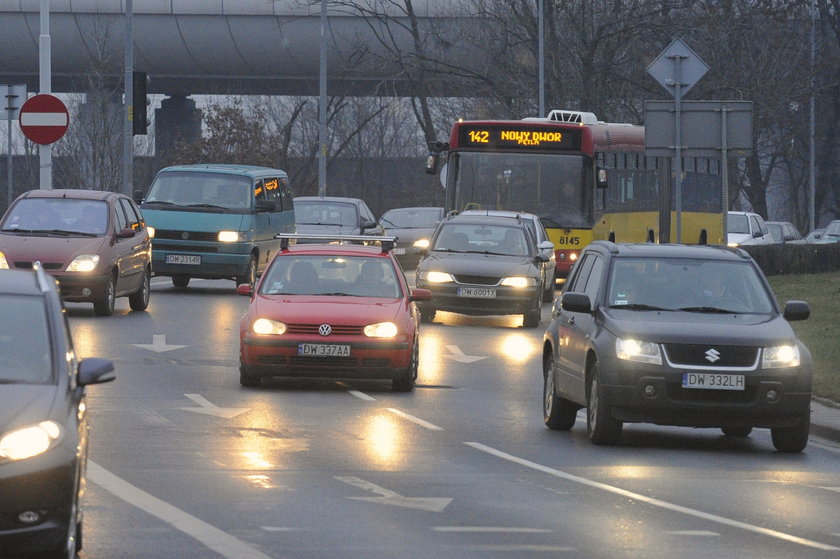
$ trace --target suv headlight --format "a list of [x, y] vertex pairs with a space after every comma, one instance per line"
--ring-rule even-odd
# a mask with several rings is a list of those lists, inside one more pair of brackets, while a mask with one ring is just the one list
[[57, 423], [50, 420], [34, 425], [25, 426], [6, 433], [0, 436], [0, 459], [15, 461], [30, 458], [42, 454], [51, 448], [59, 439], [62, 433], [62, 427]]
[[501, 285], [510, 287], [519, 288], [531, 287], [536, 285], [536, 279], [532, 277], [515, 276], [511, 277], [506, 277], [501, 281]]
[[800, 354], [798, 345], [781, 345], [772, 347], [764, 348], [762, 355], [762, 368], [767, 369], [795, 367], [800, 365]]
[[93, 254], [78, 255], [68, 266], [66, 271], [71, 272], [92, 272], [96, 267], [100, 259], [99, 255]]
[[639, 340], [616, 338], [616, 356], [620, 359], [650, 364], [661, 365], [662, 361], [659, 344], [648, 342], [637, 341]]

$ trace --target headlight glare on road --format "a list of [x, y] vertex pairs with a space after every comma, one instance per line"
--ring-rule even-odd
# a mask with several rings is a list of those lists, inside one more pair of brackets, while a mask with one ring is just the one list
[[511, 277], [506, 277], [501, 281], [501, 285], [509, 287], [520, 288], [530, 287], [536, 285], [536, 279], [532, 277], [515, 276]]
[[639, 340], [616, 338], [616, 354], [619, 359], [651, 364], [662, 365], [662, 360], [659, 345], [655, 343], [638, 341]]
[[398, 328], [393, 322], [383, 322], [367, 325], [364, 329], [364, 334], [369, 337], [376, 338], [392, 338], [398, 334]]
[[449, 273], [433, 271], [429, 271], [427, 272], [422, 272], [420, 275], [420, 279], [424, 279], [430, 283], [443, 283], [454, 282], [454, 278]]
[[90, 272], [96, 269], [97, 266], [100, 259], [99, 255], [93, 254], [83, 254], [74, 258], [67, 268], [67, 272]]
[[252, 331], [257, 334], [268, 335], [281, 335], [285, 333], [287, 329], [286, 325], [281, 322], [264, 318], [259, 318], [252, 323]]
[[798, 345], [783, 345], [765, 348], [762, 354], [762, 368], [766, 369], [795, 367], [800, 365], [800, 355]]
[[60, 437], [62, 431], [60, 425], [53, 421], [45, 421], [35, 425], [25, 426], [4, 434], [0, 439], [0, 459], [15, 461], [30, 458], [42, 454], [52, 447]]

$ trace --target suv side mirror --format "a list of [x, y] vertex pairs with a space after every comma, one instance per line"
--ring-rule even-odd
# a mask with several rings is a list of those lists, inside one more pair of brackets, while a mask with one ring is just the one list
[[376, 227], [377, 223], [375, 221], [366, 219], [362, 219], [361, 223], [361, 227], [363, 230], [372, 228]]
[[561, 303], [562, 309], [572, 312], [577, 312], [590, 314], [593, 312], [590, 298], [587, 293], [569, 292], [562, 295]]

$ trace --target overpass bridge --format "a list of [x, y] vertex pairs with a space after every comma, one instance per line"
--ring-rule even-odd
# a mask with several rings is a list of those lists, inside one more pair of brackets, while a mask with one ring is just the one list
[[[320, 44], [320, 0], [134, 0], [132, 17], [134, 69], [150, 75], [149, 92], [181, 98], [194, 94], [225, 94], [318, 95]], [[396, 65], [390, 48], [384, 47], [379, 37], [388, 35], [389, 46], [404, 53], [415, 52], [414, 42], [407, 28], [408, 18], [391, 7], [386, 19], [360, 17], [353, 9], [331, 7], [328, 13], [328, 84], [330, 95], [405, 95], [417, 91], [417, 77]], [[52, 92], [67, 93], [83, 91], [89, 85], [83, 77], [95, 70], [116, 86], [124, 77], [125, 8], [122, 0], [50, 0]], [[0, 84], [27, 84], [29, 92], [39, 91], [39, 66], [40, 0], [0, 0]], [[476, 19], [450, 0], [412, 0], [418, 25], [433, 56], [460, 64], [482, 66], [482, 55], [464, 39], [464, 30]], [[433, 78], [429, 85], [431, 94], [447, 95], [447, 81]], [[363, 60], [361, 53], [373, 56]]]

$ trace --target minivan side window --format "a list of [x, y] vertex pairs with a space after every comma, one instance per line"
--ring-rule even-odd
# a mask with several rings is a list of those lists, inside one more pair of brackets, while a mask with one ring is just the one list
[[114, 211], [116, 218], [115, 225], [116, 223], [116, 231], [118, 232], [126, 228], [130, 227], [128, 218], [126, 217], [124, 209], [122, 205], [118, 203], [114, 205]]
[[283, 210], [282, 198], [281, 196], [282, 192], [279, 178], [275, 177], [266, 178], [261, 181], [263, 183], [265, 196], [266, 199], [274, 202], [275, 208], [279, 211]]

